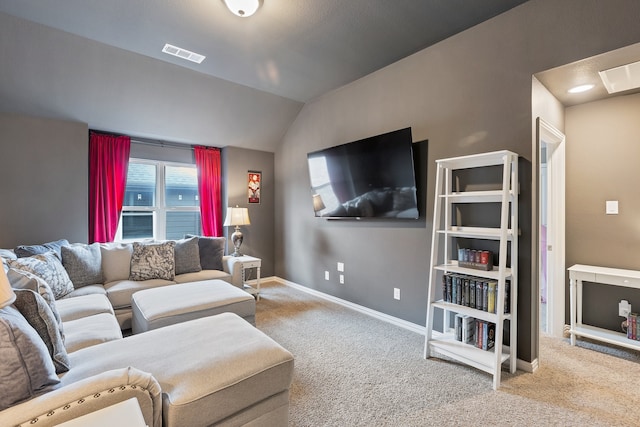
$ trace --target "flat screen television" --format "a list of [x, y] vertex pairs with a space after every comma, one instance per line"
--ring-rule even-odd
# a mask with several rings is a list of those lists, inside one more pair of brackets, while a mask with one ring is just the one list
[[411, 127], [308, 153], [307, 157], [311, 184], [313, 209], [316, 217], [361, 219], [366, 218], [409, 219], [419, 219], [419, 214], [417, 204], [415, 172], [414, 168]]

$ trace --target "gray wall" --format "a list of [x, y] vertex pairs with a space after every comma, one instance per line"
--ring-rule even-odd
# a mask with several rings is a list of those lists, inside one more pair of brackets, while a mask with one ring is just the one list
[[88, 242], [88, 129], [85, 123], [35, 118], [19, 115], [0, 113], [0, 202], [0, 248], [12, 248], [19, 244], [36, 244], [63, 238], [77, 242]]
[[[226, 206], [236, 206], [248, 208], [251, 225], [241, 227], [244, 238], [240, 251], [244, 254], [261, 258], [261, 277], [274, 276], [274, 207], [275, 199], [274, 176], [274, 153], [231, 147], [225, 147], [222, 154], [225, 178], [224, 187]], [[248, 171], [262, 171], [261, 199], [259, 204], [249, 204], [247, 196]], [[225, 227], [225, 235], [230, 236], [234, 227]], [[228, 240], [228, 252], [233, 252], [232, 244]]]
[[[577, 263], [635, 270], [640, 270], [640, 169], [640, 94], [624, 96], [572, 107], [566, 109], [566, 183], [567, 187], [566, 202], [567, 227], [566, 232], [566, 253], [567, 267]], [[622, 299], [628, 299], [636, 313], [640, 308], [640, 291], [598, 284], [585, 284], [584, 289], [584, 322], [619, 331], [622, 318], [618, 316], [618, 302]], [[619, 200], [619, 215], [605, 215], [605, 204], [607, 200]]]
[[[636, 42], [640, 34], [635, 18], [640, 12], [640, 3], [632, 0], [616, 2], [615, 8], [602, 1], [568, 0], [533, 0], [506, 13], [400, 61], [305, 105], [286, 135], [276, 154], [276, 274], [292, 281], [419, 324], [424, 324], [425, 315], [435, 170], [435, 159], [502, 149], [512, 150], [524, 157], [524, 191], [521, 195], [521, 211], [528, 213], [529, 221], [521, 217], [518, 353], [521, 359], [531, 361], [537, 356], [535, 337], [538, 326], [531, 321], [537, 301], [537, 286], [530, 281], [531, 246], [538, 236], [531, 229], [532, 74]], [[420, 226], [401, 223], [376, 224], [352, 222], [329, 222], [314, 218], [310, 207], [299, 201], [310, 200], [309, 180], [305, 160], [307, 152], [407, 126], [412, 126], [414, 140], [429, 140], [427, 164], [427, 221]], [[335, 271], [335, 261], [346, 262], [346, 284], [340, 286], [336, 280], [324, 281], [323, 270]], [[402, 300], [393, 300], [393, 287], [401, 287]]]

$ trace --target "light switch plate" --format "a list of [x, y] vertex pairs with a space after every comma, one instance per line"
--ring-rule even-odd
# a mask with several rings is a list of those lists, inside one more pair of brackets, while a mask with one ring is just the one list
[[618, 205], [618, 201], [617, 200], [615, 201], [606, 201], [606, 214], [610, 215], [612, 214], [614, 215], [619, 213]]

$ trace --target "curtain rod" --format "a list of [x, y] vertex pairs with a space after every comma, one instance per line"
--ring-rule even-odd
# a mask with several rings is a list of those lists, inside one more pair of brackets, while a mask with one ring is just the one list
[[174, 148], [178, 149], [191, 150], [193, 149], [193, 145], [167, 141], [163, 141], [144, 138], [136, 137], [131, 137], [131, 142], [145, 145], [149, 145]]

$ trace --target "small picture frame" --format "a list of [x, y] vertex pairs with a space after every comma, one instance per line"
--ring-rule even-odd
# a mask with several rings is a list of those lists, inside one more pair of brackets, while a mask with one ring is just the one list
[[248, 171], [248, 188], [247, 186], [248, 203], [253, 204], [259, 204], [261, 195], [261, 171]]

